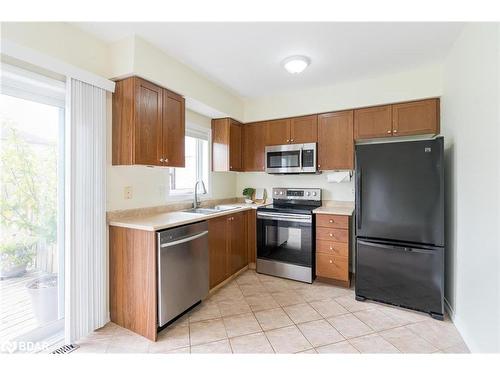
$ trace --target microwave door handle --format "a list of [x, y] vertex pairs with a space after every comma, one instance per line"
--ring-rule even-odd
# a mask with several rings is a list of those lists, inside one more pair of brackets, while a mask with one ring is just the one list
[[303, 145], [300, 149], [299, 160], [299, 167], [302, 172], [303, 168]]

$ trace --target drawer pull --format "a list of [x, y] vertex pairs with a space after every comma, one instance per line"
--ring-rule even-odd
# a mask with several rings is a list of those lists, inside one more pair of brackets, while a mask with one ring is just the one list
[[334, 247], [330, 246], [330, 250], [333, 250], [333, 248]]
[[331, 233], [328, 235], [331, 237], [333, 237], [333, 234]]
[[334, 262], [331, 260], [329, 260], [329, 263], [332, 264]]
[[335, 221], [332, 219], [330, 219], [329, 222], [332, 223]]

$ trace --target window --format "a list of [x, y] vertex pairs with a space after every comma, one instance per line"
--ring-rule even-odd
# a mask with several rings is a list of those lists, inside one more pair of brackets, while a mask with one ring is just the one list
[[194, 192], [194, 186], [197, 181], [202, 180], [207, 190], [207, 194], [210, 194], [209, 177], [209, 129], [199, 127], [190, 124], [186, 130], [185, 145], [185, 168], [170, 168], [170, 195], [192, 195]]

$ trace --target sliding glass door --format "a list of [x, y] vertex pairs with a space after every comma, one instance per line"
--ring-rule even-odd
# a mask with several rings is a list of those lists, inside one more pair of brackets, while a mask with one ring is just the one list
[[3, 351], [35, 351], [49, 344], [64, 327], [64, 83], [30, 73], [24, 74], [18, 69], [9, 70], [2, 67], [2, 88], [0, 96], [0, 119], [1, 123], [0, 146], [0, 311], [1, 318], [0, 337]]

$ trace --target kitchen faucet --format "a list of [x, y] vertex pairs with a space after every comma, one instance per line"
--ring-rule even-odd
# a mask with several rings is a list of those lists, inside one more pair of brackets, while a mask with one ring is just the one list
[[206, 188], [203, 181], [202, 180], [198, 180], [195, 184], [194, 191], [194, 197], [193, 208], [195, 208], [195, 209], [199, 207], [201, 203], [198, 199], [198, 193], [197, 191], [198, 185], [200, 182], [203, 190], [202, 194], [206, 194], [207, 193]]

